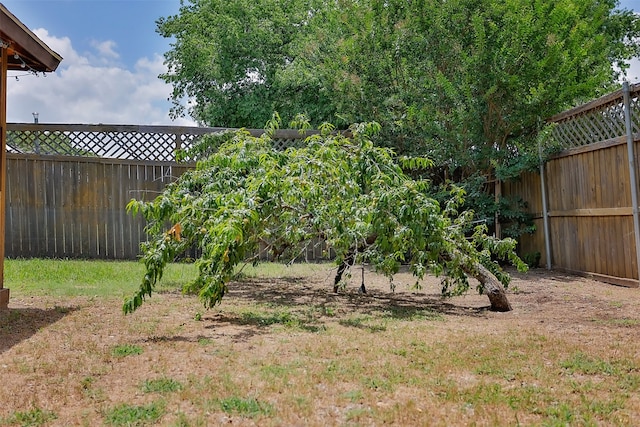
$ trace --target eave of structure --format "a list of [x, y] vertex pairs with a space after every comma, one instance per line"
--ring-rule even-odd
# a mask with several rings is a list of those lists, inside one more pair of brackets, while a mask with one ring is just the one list
[[8, 44], [8, 70], [18, 70], [44, 72], [54, 72], [63, 58], [51, 49], [21, 22], [0, 2], [0, 43]]
[[[10, 12], [4, 5], [0, 2], [0, 310], [8, 309], [10, 290], [4, 286], [5, 230], [6, 198], [6, 129], [7, 79], [9, 70], [22, 70], [32, 72], [54, 72], [63, 58], [53, 51]], [[0, 409], [3, 409], [3, 402], [0, 400]]]

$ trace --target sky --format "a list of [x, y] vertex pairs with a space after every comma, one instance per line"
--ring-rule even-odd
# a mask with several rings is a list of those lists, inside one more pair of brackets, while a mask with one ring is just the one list
[[162, 124], [195, 125], [189, 118], [172, 121], [169, 116], [171, 87], [157, 77], [166, 70], [163, 55], [170, 47], [171, 39], [165, 39], [156, 32], [156, 19], [179, 13], [180, 0], [0, 0], [11, 13], [63, 58], [56, 72], [38, 76], [22, 72], [10, 72], [7, 84], [7, 121], [12, 122], [34, 122], [33, 112], [37, 112], [40, 123]]
[[[12, 13], [51, 48], [62, 56], [63, 60], [55, 73], [47, 73], [47, 77], [18, 72], [9, 72], [7, 102], [7, 122], [33, 122], [36, 112], [40, 123], [167, 124], [192, 126], [196, 123], [188, 118], [173, 120], [169, 117], [171, 87], [157, 77], [166, 70], [163, 55], [169, 49], [172, 40], [165, 39], [156, 33], [156, 19], [179, 13], [180, 0], [0, 0]], [[640, 59], [633, 61], [627, 77], [633, 83], [640, 82]], [[640, 0], [622, 0], [619, 7], [640, 12]]]

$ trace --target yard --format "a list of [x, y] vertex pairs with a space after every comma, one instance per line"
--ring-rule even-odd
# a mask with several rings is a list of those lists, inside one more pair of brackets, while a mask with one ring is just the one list
[[266, 265], [258, 269], [245, 268], [242, 280], [230, 284], [230, 293], [214, 310], [205, 311], [196, 296], [183, 296], [177, 289], [192, 273], [190, 265], [172, 265], [157, 293], [133, 315], [122, 315], [122, 297], [135, 289], [143, 269], [137, 263], [25, 260], [8, 260], [5, 282], [12, 292], [10, 310], [0, 313], [0, 425], [233, 425], [287, 426], [366, 425], [640, 425], [640, 313], [637, 302], [640, 290], [613, 286], [590, 280], [537, 269], [515, 277], [508, 294], [514, 310], [508, 313], [489, 312], [487, 297], [472, 294], [443, 301], [438, 279], [430, 278], [421, 283], [422, 290], [412, 289], [413, 280], [406, 274], [397, 275], [395, 294], [385, 279], [366, 271], [367, 295], [357, 294], [361, 271], [354, 269], [352, 283], [338, 296], [330, 292], [334, 270], [329, 264]]

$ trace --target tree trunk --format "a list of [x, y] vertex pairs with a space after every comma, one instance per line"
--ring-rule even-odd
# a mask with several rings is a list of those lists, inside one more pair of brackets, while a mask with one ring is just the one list
[[477, 279], [483, 286], [484, 292], [488, 297], [490, 301], [492, 311], [506, 312], [513, 310], [507, 298], [504, 288], [499, 280], [485, 267], [479, 263], [475, 263], [474, 269], [465, 269], [465, 272], [469, 275]]
[[[371, 235], [366, 238], [364, 243], [356, 248], [353, 248], [348, 252], [343, 261], [338, 267], [336, 275], [334, 279], [334, 283], [333, 292], [337, 293], [339, 289], [339, 284], [342, 279], [342, 276], [344, 272], [348, 267], [352, 267], [355, 261], [356, 251], [360, 253], [364, 251], [366, 248], [374, 243], [377, 237], [376, 235]], [[362, 281], [361, 286], [359, 290], [360, 293], [367, 293], [364, 281], [364, 268], [363, 266], [362, 275]]]
[[[353, 266], [354, 256], [355, 255], [353, 252], [349, 252], [349, 253], [343, 262], [339, 266], [336, 275], [334, 279], [334, 283], [333, 292], [338, 293], [339, 288], [339, 284], [342, 279], [343, 274], [346, 269]], [[364, 264], [362, 270], [362, 280], [361, 285], [359, 289], [359, 293], [367, 294], [364, 279]]]

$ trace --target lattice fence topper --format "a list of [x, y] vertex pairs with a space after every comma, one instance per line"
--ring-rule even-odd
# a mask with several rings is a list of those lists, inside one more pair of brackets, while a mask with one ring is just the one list
[[[565, 148], [571, 148], [626, 136], [625, 115], [622, 89], [612, 93], [590, 102], [552, 117], [548, 122], [556, 124], [552, 132], [553, 138]], [[630, 86], [630, 107], [633, 134], [640, 132], [640, 84]]]
[[[215, 128], [172, 126], [107, 125], [55, 124], [9, 123], [7, 127], [7, 151], [15, 153], [31, 153], [45, 155], [54, 155], [109, 158], [151, 161], [175, 161], [176, 149], [187, 149], [193, 145], [196, 140], [206, 134], [232, 130], [227, 128]], [[274, 144], [277, 149], [285, 149], [292, 146], [301, 146], [308, 135], [315, 132], [311, 131], [301, 135], [298, 130], [277, 130], [274, 139]], [[248, 129], [253, 136], [261, 136], [264, 130]]]

